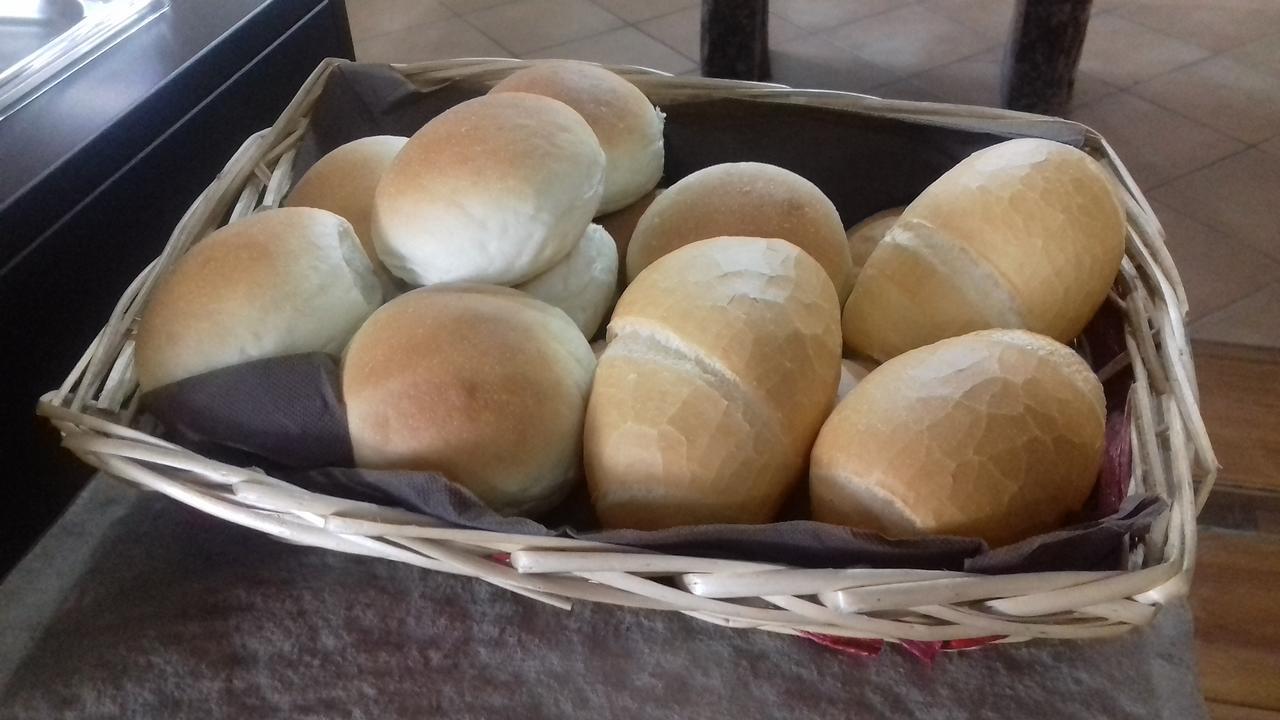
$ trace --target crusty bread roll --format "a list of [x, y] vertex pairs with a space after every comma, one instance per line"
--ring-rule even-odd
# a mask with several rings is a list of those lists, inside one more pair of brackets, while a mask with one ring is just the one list
[[897, 207], [878, 212], [864, 219], [847, 230], [846, 234], [852, 263], [851, 279], [854, 283], [871, 254], [891, 227], [895, 224], [905, 208]]
[[461, 103], [440, 114], [413, 135], [387, 171], [375, 192], [373, 219], [375, 246], [384, 263], [396, 276], [417, 285], [468, 281], [510, 285], [525, 281], [554, 265], [576, 245], [598, 207], [605, 167], [604, 155], [592, 130], [577, 112], [557, 100], [527, 93], [508, 92], [483, 96]]
[[157, 284], [144, 308], [136, 335], [135, 362], [140, 384], [144, 391], [198, 374], [249, 361], [306, 352], [340, 352], [360, 324], [377, 308], [383, 295], [377, 277], [350, 224], [333, 213], [313, 208], [288, 208], [262, 211], [223, 227], [196, 243]]
[[801, 176], [779, 167], [761, 163], [743, 162], [715, 165], [695, 172], [680, 180], [655, 199], [639, 220], [628, 248], [625, 267], [629, 279], [633, 279], [652, 262], [675, 249], [698, 240], [720, 236], [739, 236], [780, 238], [798, 246], [819, 262], [828, 274], [842, 302], [849, 292], [851, 265], [844, 228], [835, 207], [819, 188]]
[[580, 114], [595, 133], [606, 156], [604, 187], [597, 214], [609, 213], [633, 203], [656, 185], [662, 174], [664, 161], [663, 140], [663, 116], [636, 86], [611, 71], [590, 63], [568, 60], [544, 60], [514, 73], [495, 85], [491, 92], [523, 92], [546, 96], [563, 102]]
[[1100, 165], [1080, 150], [1047, 140], [1019, 138], [978, 151], [939, 178], [913, 201], [869, 258], [846, 305], [844, 317], [845, 343], [852, 349], [882, 360], [938, 340], [985, 328], [1026, 328], [1066, 342], [1078, 335], [1106, 297], [1124, 254], [1125, 218]]
[[842, 359], [841, 364], [841, 373], [836, 392], [836, 403], [844, 399], [876, 366], [872, 361], [865, 360]]
[[539, 275], [515, 287], [536, 298], [563, 310], [588, 338], [593, 337], [599, 328], [605, 313], [614, 302], [617, 283], [617, 251], [613, 240], [601, 225], [591, 224], [575, 248], [558, 263]]
[[804, 470], [810, 444], [832, 402], [840, 372], [839, 302], [827, 275], [818, 263], [790, 243], [775, 239], [717, 238], [689, 244], [657, 260], [630, 284], [614, 312], [587, 411], [584, 458], [593, 503], [604, 526], [649, 529], [704, 523], [759, 523], [771, 520]]
[[503, 514], [532, 514], [552, 507], [579, 476], [583, 414], [596, 361], [585, 338], [563, 312], [515, 290], [491, 286], [441, 285], [412, 291], [389, 302], [372, 315], [354, 336], [343, 360], [343, 393], [356, 463], [363, 468], [439, 471]]
[[382, 283], [387, 298], [394, 293], [394, 280], [378, 257], [373, 244], [371, 217], [374, 193], [379, 181], [408, 139], [400, 136], [372, 136], [359, 139], [338, 147], [323, 156], [312, 165], [293, 186], [285, 200], [284, 205], [316, 208], [331, 211], [350, 222]]
[[598, 222], [610, 235], [614, 239], [617, 249], [619, 261], [619, 272], [618, 283], [620, 287], [625, 286], [627, 279], [624, 266], [629, 244], [639, 219], [657, 196], [663, 192], [664, 188], [655, 188], [635, 202], [622, 209], [598, 218]]
[[810, 491], [814, 518], [822, 521], [875, 530], [895, 539], [937, 534], [979, 537], [996, 547], [1059, 527], [1070, 514], [1081, 509], [1093, 488], [1103, 453], [1105, 409], [1102, 387], [1086, 363], [1073, 351], [1048, 337], [1021, 330], [987, 330], [945, 340], [902, 354], [874, 370], [840, 403], [823, 426], [811, 452]]

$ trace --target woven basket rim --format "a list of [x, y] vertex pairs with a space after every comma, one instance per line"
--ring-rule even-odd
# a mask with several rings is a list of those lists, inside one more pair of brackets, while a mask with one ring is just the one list
[[[331, 73], [350, 61], [328, 58], [311, 75], [272, 127], [251, 135], [183, 216], [161, 254], [130, 284], [101, 331], [59, 387], [43, 396], [37, 410], [63, 433], [63, 445], [93, 467], [216, 516], [297, 543], [403, 562], [428, 569], [476, 577], [563, 609], [580, 600], [680, 612], [717, 624], [791, 634], [943, 643], [993, 637], [1004, 643], [1039, 638], [1086, 638], [1110, 636], [1150, 622], [1160, 606], [1186, 594], [1195, 553], [1195, 518], [1216, 478], [1217, 463], [1199, 412], [1197, 384], [1185, 327], [1186, 296], [1151, 207], [1110, 145], [1094, 130], [1070, 121], [999, 109], [882, 99], [839, 91], [795, 89], [776, 84], [680, 77], [635, 66], [606, 66], [632, 80], [660, 104], [723, 97], [819, 106], [896, 120], [1006, 135], [1078, 140], [1100, 161], [1122, 191], [1129, 233], [1119, 281], [1128, 294], [1108, 298], [1125, 316], [1127, 357], [1135, 376], [1129, 403], [1133, 416], [1134, 489], [1166, 497], [1171, 508], [1131, 556], [1131, 570], [1114, 572], [1047, 572], [996, 576], [926, 570], [846, 568], [804, 569], [757, 562], [671, 555], [561, 537], [535, 537], [449, 527], [420, 514], [308, 492], [256, 470], [221, 463], [129, 427], [139, 399], [133, 367], [132, 329], [153, 285], [193, 243], [213, 229], [262, 207], [277, 206], [288, 188], [296, 147], [306, 128], [310, 110]], [[423, 91], [454, 80], [491, 82], [530, 63], [519, 59], [471, 58], [390, 66]]]

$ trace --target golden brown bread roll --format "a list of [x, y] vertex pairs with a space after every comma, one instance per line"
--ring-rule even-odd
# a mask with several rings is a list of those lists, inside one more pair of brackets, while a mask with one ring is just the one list
[[506, 92], [474, 98], [444, 111], [413, 135], [386, 172], [374, 195], [373, 232], [378, 255], [393, 274], [417, 286], [449, 282], [483, 282], [507, 285], [523, 282], [553, 266], [576, 245], [598, 208], [606, 160], [593, 131], [576, 111], [555, 99], [526, 93]]
[[974, 536], [996, 547], [1059, 527], [1071, 513], [1081, 510], [1095, 483], [1103, 453], [1105, 409], [1102, 387], [1086, 363], [1072, 350], [1049, 338], [1022, 330], [986, 330], [942, 341], [904, 353], [873, 370], [839, 404], [823, 426], [813, 447], [810, 469], [810, 490], [813, 515], [816, 520], [875, 530], [895, 539], [934, 534]]
[[593, 502], [604, 526], [649, 529], [699, 523], [759, 523], [771, 520], [803, 471], [812, 439], [831, 405], [840, 371], [839, 303], [826, 272], [812, 258], [785, 240], [750, 238], [717, 238], [691, 243], [657, 260], [636, 278], [623, 295], [613, 315], [587, 411], [584, 457]]
[[1125, 218], [1101, 166], [1079, 149], [1047, 140], [1019, 138], [975, 152], [933, 183], [908, 207], [869, 258], [846, 305], [843, 323], [846, 346], [882, 361], [910, 349], [975, 330], [990, 328], [1026, 328], [1068, 343], [1079, 334], [1105, 298], [1124, 254]]
[[143, 310], [136, 338], [136, 368], [143, 391], [198, 374], [254, 360], [307, 352], [340, 352], [357, 328], [381, 303], [382, 287], [349, 222], [331, 212], [306, 207], [264, 210], [220, 228], [195, 244], [158, 283]]
[[596, 361], [582, 333], [563, 312], [513, 289], [478, 285], [441, 285], [416, 290], [394, 299], [375, 312], [354, 336], [343, 360], [343, 393], [356, 463], [363, 468], [439, 471], [503, 514], [533, 514], [558, 503], [579, 475], [583, 415]]
[[629, 279], [633, 279], [651, 263], [669, 252], [695, 241], [720, 236], [737, 236], [779, 238], [798, 246], [816, 260], [826, 270], [842, 302], [849, 292], [851, 265], [844, 228], [835, 207], [816, 185], [794, 173], [776, 166], [760, 163], [744, 162], [715, 165], [690, 174], [665, 190], [645, 211], [636, 227], [627, 251], [625, 269]]
[[597, 215], [609, 213], [633, 203], [655, 186], [662, 174], [664, 161], [663, 140], [663, 116], [638, 88], [624, 78], [598, 65], [570, 60], [546, 60], [517, 71], [495, 85], [491, 92], [523, 92], [546, 96], [563, 102], [580, 114], [595, 133], [606, 156], [604, 186]]
[[283, 205], [317, 208], [333, 212], [351, 223], [384, 288], [387, 298], [394, 294], [394, 280], [378, 257], [374, 247], [371, 225], [373, 198], [378, 183], [408, 138], [396, 136], [372, 136], [359, 139], [338, 147], [323, 156], [312, 165], [292, 187]]

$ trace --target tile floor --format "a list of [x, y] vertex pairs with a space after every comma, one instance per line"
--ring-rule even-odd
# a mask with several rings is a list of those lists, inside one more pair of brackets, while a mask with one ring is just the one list
[[[1191, 298], [1192, 336], [1203, 340], [1280, 347], [1280, 0], [1096, 0], [1070, 117], [1096, 128], [1116, 146], [1161, 216]], [[908, 99], [997, 104], [1001, 47], [1016, 0], [772, 0], [770, 29], [775, 80], [792, 85], [847, 90]], [[698, 72], [699, 0], [347, 0], [359, 59], [404, 62], [450, 57], [563, 57], [646, 66], [676, 74]]]

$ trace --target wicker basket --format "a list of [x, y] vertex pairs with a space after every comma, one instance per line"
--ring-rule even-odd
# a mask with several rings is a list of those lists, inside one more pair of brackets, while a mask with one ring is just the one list
[[[310, 109], [333, 69], [344, 61], [328, 60], [315, 71], [273, 127], [251, 137], [185, 214], [162, 253], [128, 288], [103, 329], [59, 389], [44, 395], [38, 410], [62, 431], [65, 445], [90, 465], [219, 517], [297, 543], [402, 562], [428, 569], [476, 577], [567, 610], [575, 599], [679, 612], [718, 624], [806, 636], [944, 642], [943, 648], [962, 648], [972, 639], [1088, 638], [1114, 635], [1149, 622], [1163, 603], [1186, 595], [1195, 551], [1196, 514], [1212, 486], [1217, 466], [1199, 411], [1196, 380], [1184, 324], [1185, 296], [1156, 218], [1129, 174], [1100, 135], [1068, 121], [994, 109], [892, 101], [838, 92], [796, 90], [767, 84], [671, 77], [639, 68], [617, 68], [660, 104], [721, 97], [823, 106], [902, 121], [1016, 136], [1084, 139], [1084, 148], [1101, 161], [1124, 192], [1129, 229], [1127, 251], [1112, 301], [1125, 315], [1127, 354], [1119, 362], [1131, 365], [1135, 383], [1129, 395], [1133, 457], [1131, 492], [1155, 493], [1168, 501], [1170, 509], [1130, 554], [1126, 571], [1030, 573], [994, 576], [913, 569], [801, 569], [763, 563], [668, 555], [565, 538], [533, 537], [450, 527], [419, 514], [307, 492], [252, 469], [219, 463], [129, 427], [137, 401], [131, 330], [155, 283], [193, 243], [219, 225], [280, 201], [288, 188], [296, 145], [308, 124]], [[524, 66], [522, 61], [485, 59], [425, 63], [394, 68], [420, 88], [460, 78], [488, 81]]]

